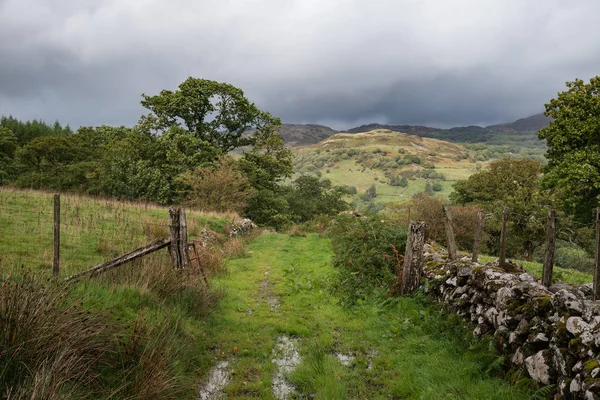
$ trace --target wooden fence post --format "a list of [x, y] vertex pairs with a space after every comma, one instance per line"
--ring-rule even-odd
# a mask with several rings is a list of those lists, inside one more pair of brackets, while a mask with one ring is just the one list
[[507, 234], [506, 230], [507, 226], [507, 223], [509, 216], [510, 209], [508, 207], [504, 207], [503, 211], [502, 220], [502, 224], [500, 241], [499, 258], [499, 265], [504, 266], [506, 262], [506, 242]]
[[551, 286], [554, 258], [555, 253], [556, 233], [556, 210], [550, 209], [548, 214], [547, 229], [546, 247], [545, 254], [542, 277], [542, 284], [547, 287]]
[[170, 238], [169, 251], [171, 259], [172, 265], [175, 268], [181, 268], [181, 261], [179, 247], [180, 223], [180, 209], [173, 207], [169, 207], [169, 216]]
[[188, 245], [187, 225], [186, 220], [185, 210], [179, 207], [169, 207], [170, 229], [170, 239], [169, 252], [171, 257], [171, 261], [174, 268], [188, 268], [190, 265], [190, 261]]
[[53, 277], [58, 278], [59, 274], [60, 252], [60, 194], [54, 194], [54, 224], [53, 247]]
[[421, 278], [423, 259], [423, 251], [425, 239], [425, 223], [416, 221], [410, 223], [409, 227], [403, 267], [402, 277], [401, 294], [405, 295], [411, 293], [418, 287]]
[[180, 217], [179, 230], [180, 230], [179, 237], [179, 250], [181, 257], [181, 266], [184, 268], [190, 268], [190, 262], [188, 242], [187, 226], [185, 209], [181, 208], [179, 210]]
[[485, 214], [483, 210], [479, 210], [477, 214], [476, 228], [474, 234], [474, 240], [472, 256], [472, 262], [478, 262], [478, 256], [480, 248], [481, 239], [484, 223], [485, 218]]
[[600, 208], [596, 208], [596, 241], [595, 260], [593, 282], [593, 300], [596, 301], [600, 295]]
[[452, 218], [450, 210], [444, 204], [443, 209], [445, 231], [447, 240], [448, 254], [448, 260], [455, 260], [457, 257], [457, 250], [453, 228], [452, 222]]

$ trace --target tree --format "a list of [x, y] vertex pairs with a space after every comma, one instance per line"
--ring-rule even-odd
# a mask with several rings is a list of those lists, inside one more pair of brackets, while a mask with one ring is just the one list
[[179, 85], [179, 89], [174, 91], [164, 90], [154, 96], [142, 95], [144, 100], [140, 103], [151, 112], [140, 120], [140, 125], [149, 129], [153, 132], [162, 133], [175, 126], [184, 128], [195, 137], [201, 141], [210, 145], [215, 149], [215, 158], [236, 148], [254, 144], [257, 139], [256, 135], [248, 135], [248, 131], [255, 130], [262, 131], [281, 124], [279, 119], [273, 117], [267, 112], [261, 111], [245, 97], [242, 90], [231, 85], [214, 81], [190, 77]]
[[306, 175], [302, 175], [293, 181], [292, 190], [288, 191], [287, 198], [288, 203], [295, 222], [306, 222], [318, 215], [327, 215], [332, 216], [338, 214], [339, 212], [347, 209], [349, 205], [343, 200], [343, 196], [348, 193], [342, 187], [332, 185], [331, 181], [327, 179], [321, 180], [317, 177]]
[[490, 164], [489, 169], [472, 175], [466, 180], [457, 182], [454, 186], [454, 192], [450, 194], [450, 200], [457, 204], [479, 204], [493, 215], [489, 220], [489, 231], [492, 241], [488, 244], [491, 249], [497, 247], [500, 231], [500, 221], [503, 207], [509, 207], [511, 211], [510, 219], [509, 252], [513, 254], [523, 253], [527, 259], [531, 259], [534, 250], [542, 244], [544, 239], [545, 220], [547, 213], [547, 206], [551, 205], [552, 198], [540, 190], [539, 180], [542, 170], [542, 163], [536, 160], [522, 159], [503, 159]]
[[564, 210], [581, 221], [589, 221], [592, 214], [592, 210], [600, 204], [600, 76], [595, 76], [586, 84], [581, 78], [566, 84], [568, 90], [559, 93], [557, 98], [551, 100], [545, 107], [545, 115], [553, 118], [549, 125], [538, 132], [539, 139], [546, 139], [548, 149], [546, 156], [548, 163], [543, 181], [545, 187], [557, 188]]
[[0, 126], [0, 184], [5, 182], [9, 174], [9, 168], [13, 160], [15, 152], [18, 146], [17, 143], [17, 138], [11, 130], [7, 128]]

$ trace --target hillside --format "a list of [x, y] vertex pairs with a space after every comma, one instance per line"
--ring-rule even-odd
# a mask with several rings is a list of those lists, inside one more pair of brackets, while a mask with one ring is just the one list
[[543, 113], [539, 113], [526, 118], [523, 118], [511, 123], [500, 124], [488, 126], [485, 128], [495, 132], [507, 133], [530, 132], [535, 132], [542, 128], [547, 126], [552, 118], [546, 117]]
[[485, 143], [497, 145], [516, 145], [522, 147], [543, 147], [544, 143], [538, 140], [536, 132], [548, 124], [549, 119], [540, 113], [508, 123], [497, 124], [484, 127], [474, 125], [468, 126], [454, 127], [446, 129], [415, 125], [392, 125], [373, 123], [351, 128], [343, 132], [339, 132], [326, 126], [310, 124], [306, 125], [296, 124], [283, 124], [279, 131], [287, 144], [293, 147], [312, 145], [328, 138], [337, 133], [348, 133], [352, 134], [369, 132], [377, 130], [385, 130], [423, 137], [434, 138], [457, 143]]
[[278, 132], [281, 134], [285, 142], [286, 143], [291, 146], [302, 146], [317, 143], [329, 137], [337, 132], [331, 128], [325, 126], [313, 124], [308, 124], [304, 125], [300, 124], [282, 124]]
[[317, 144], [297, 150], [294, 165], [296, 174], [312, 174], [329, 179], [335, 184], [348, 186], [356, 189], [357, 195], [364, 193], [371, 185], [375, 185], [377, 194], [374, 200], [378, 202], [406, 201], [414, 195], [427, 189], [445, 196], [451, 192], [453, 183], [459, 180], [465, 179], [485, 164], [485, 160], [478, 160], [478, 153], [467, 149], [462, 145], [439, 140], [385, 130], [375, 130], [370, 132], [353, 134], [349, 133], [338, 133]]

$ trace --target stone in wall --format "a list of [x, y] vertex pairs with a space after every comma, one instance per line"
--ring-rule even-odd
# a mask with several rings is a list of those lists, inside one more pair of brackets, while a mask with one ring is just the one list
[[542, 385], [556, 385], [556, 398], [589, 399], [600, 399], [600, 302], [591, 301], [591, 285], [574, 286], [566, 284], [557, 284], [548, 288], [540, 284], [535, 276], [528, 273], [518, 264], [509, 262], [506, 268], [501, 268], [497, 262], [484, 265], [471, 262], [468, 257], [448, 262], [445, 250], [434, 244], [426, 244], [425, 249], [425, 266], [424, 270], [425, 290], [438, 298], [451, 310], [472, 323], [474, 336], [492, 335], [500, 350], [507, 353], [508, 367], [527, 371], [530, 377]]

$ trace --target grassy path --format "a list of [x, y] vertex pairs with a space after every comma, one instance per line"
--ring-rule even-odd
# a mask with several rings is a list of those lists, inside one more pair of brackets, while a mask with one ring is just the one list
[[335, 270], [330, 266], [331, 250], [329, 241], [316, 235], [304, 237], [270, 234], [258, 237], [249, 247], [250, 256], [228, 261], [228, 274], [214, 283], [226, 288], [226, 295], [219, 308], [207, 322], [204, 345], [210, 350], [205, 359], [207, 370], [212, 366], [212, 375], [203, 377], [203, 382], [212, 384], [201, 393], [201, 398], [216, 398], [218, 382], [222, 382], [226, 398], [302, 398], [333, 399], [395, 399], [408, 398], [431, 399], [510, 399], [529, 398], [530, 394], [523, 388], [512, 387], [492, 375], [498, 359], [489, 352], [485, 344], [477, 344], [465, 334], [458, 323], [443, 316], [420, 298], [387, 299], [383, 297], [345, 309], [329, 289], [335, 278]]

